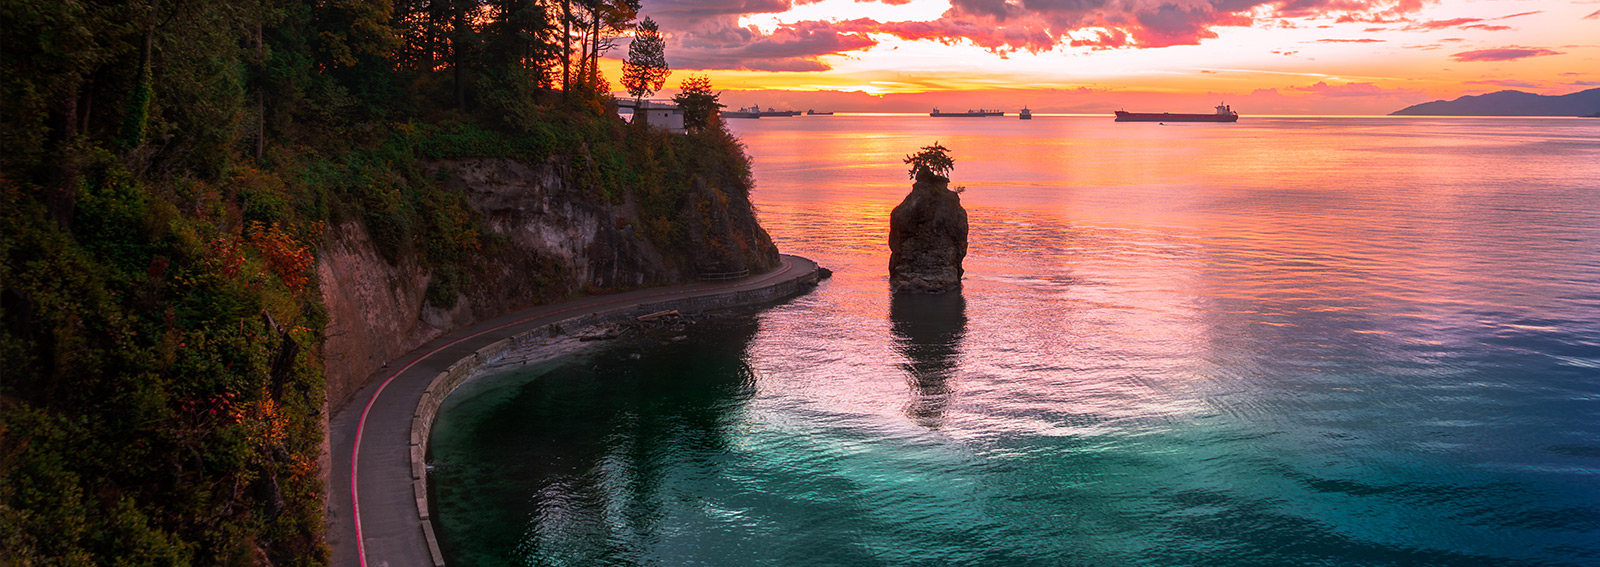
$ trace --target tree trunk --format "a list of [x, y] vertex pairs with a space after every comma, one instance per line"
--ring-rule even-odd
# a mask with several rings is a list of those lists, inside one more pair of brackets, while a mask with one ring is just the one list
[[[595, 81], [595, 62], [591, 56], [595, 51], [594, 47], [597, 43], [598, 36], [591, 32], [592, 26], [587, 26], [585, 30], [581, 32], [583, 39], [580, 46], [580, 72], [584, 81], [591, 89], [598, 88], [597, 81]], [[593, 25], [597, 25], [599, 20], [599, 13], [592, 8], [590, 13]]]
[[80, 176], [76, 146], [78, 119], [77, 111], [78, 85], [73, 83], [50, 112], [51, 150], [55, 157], [50, 167], [50, 191], [47, 204], [48, 214], [62, 231], [70, 230], [75, 203], [76, 191]]
[[157, 25], [157, 18], [159, 11], [160, 0], [152, 0], [143, 38], [139, 72], [130, 106], [127, 110], [120, 138], [122, 150], [130, 153], [141, 145], [148, 118], [150, 100], [153, 96], [152, 77], [152, 58], [154, 35]]
[[466, 20], [465, 0], [457, 0], [458, 3], [454, 12], [454, 32], [452, 42], [453, 61], [457, 109], [466, 111], [466, 93], [465, 76], [463, 66], [465, 62], [465, 43], [469, 30]]
[[151, 61], [153, 48], [153, 38], [155, 30], [157, 26], [157, 19], [159, 11], [160, 0], [152, 0], [149, 14], [142, 45], [141, 60], [141, 73], [148, 74], [148, 70], [151, 65]]
[[601, 28], [601, 16], [597, 11], [594, 16], [593, 29], [591, 44], [591, 76], [594, 84], [598, 87], [600, 74], [598, 68], [598, 59], [600, 54]]
[[257, 120], [255, 138], [255, 160], [259, 166], [264, 157], [265, 133], [264, 123], [265, 119], [264, 94], [265, 86], [265, 57], [263, 26], [258, 21], [255, 31], [255, 39], [257, 72], [256, 99]]
[[92, 98], [94, 85], [99, 74], [98, 68], [94, 73], [90, 74], [87, 83], [82, 88], [82, 101], [78, 106], [78, 120], [77, 131], [81, 133], [88, 134], [90, 121], [90, 113], [92, 106]]
[[578, 79], [585, 83], [590, 83], [589, 76], [589, 26], [584, 26], [584, 29], [578, 30]]
[[563, 43], [562, 60], [562, 70], [563, 74], [562, 91], [565, 95], [569, 90], [571, 79], [570, 69], [571, 55], [571, 0], [562, 0]]

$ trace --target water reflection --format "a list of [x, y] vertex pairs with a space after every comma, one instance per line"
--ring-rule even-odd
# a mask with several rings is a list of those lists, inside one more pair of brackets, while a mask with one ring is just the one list
[[[1260, 119], [1223, 128], [1129, 128], [1102, 118], [980, 122], [838, 116], [830, 120], [739, 122], [754, 160], [761, 219], [781, 249], [817, 259], [836, 274], [811, 293], [761, 312], [756, 333], [698, 336], [663, 347], [683, 370], [667, 372], [655, 351], [615, 351], [576, 368], [566, 384], [524, 385], [444, 409], [434, 437], [441, 523], [451, 564], [622, 565], [1592, 565], [1600, 555], [1600, 493], [1594, 480], [1600, 449], [1600, 215], [1592, 179], [1600, 179], [1600, 137], [1580, 120]], [[963, 295], [893, 298], [885, 293], [887, 216], [907, 189], [901, 155], [935, 138], [956, 150], [974, 237]], [[896, 138], [877, 147], [858, 140], [879, 134]]]
[[906, 358], [901, 367], [905, 370], [913, 397], [905, 408], [906, 415], [924, 427], [936, 429], [942, 425], [945, 411], [952, 398], [953, 390], [949, 383], [955, 372], [967, 323], [965, 298], [957, 291], [939, 295], [894, 295], [890, 307], [890, 317], [897, 351]]
[[669, 335], [619, 342], [590, 354], [470, 383], [447, 400], [434, 434], [434, 474], [441, 524], [441, 545], [453, 562], [476, 565], [552, 561], [558, 564], [591, 565], [615, 562], [645, 544], [671, 511], [703, 499], [683, 485], [697, 485], [731, 449], [741, 411], [755, 389], [743, 352], [757, 329], [756, 320], [747, 317], [694, 326], [683, 341]]

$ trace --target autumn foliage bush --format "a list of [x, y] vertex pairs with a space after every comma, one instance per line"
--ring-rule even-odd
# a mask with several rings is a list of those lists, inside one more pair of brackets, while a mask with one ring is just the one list
[[[7, 0], [0, 18], [0, 95], [7, 108], [0, 118], [0, 204], [0, 565], [322, 565], [328, 560], [318, 466], [326, 408], [321, 348], [327, 323], [313, 271], [325, 229], [354, 224], [365, 229], [387, 261], [416, 263], [435, 275], [426, 299], [445, 308], [467, 289], [495, 243], [462, 193], [446, 189], [428, 164], [460, 158], [499, 157], [563, 164], [575, 186], [598, 203], [639, 203], [641, 233], [667, 255], [684, 256], [691, 228], [675, 216], [695, 197], [695, 180], [749, 193], [748, 163], [713, 115], [689, 137], [627, 127], [617, 120], [604, 78], [580, 74], [563, 93], [554, 83], [562, 54], [550, 16], [536, 8], [447, 13], [466, 4], [371, 2], [76, 2]], [[608, 1], [572, 4], [576, 13], [607, 7], [621, 16], [602, 29], [615, 35], [636, 4]], [[528, 279], [557, 282], [567, 267], [549, 260]]]
[[[267, 265], [291, 293], [300, 293], [307, 285], [315, 259], [312, 249], [291, 233], [283, 230], [278, 222], [267, 223], [252, 223], [247, 239], [263, 257]], [[320, 221], [313, 224], [308, 231], [307, 240], [314, 242], [320, 239], [324, 224]]]

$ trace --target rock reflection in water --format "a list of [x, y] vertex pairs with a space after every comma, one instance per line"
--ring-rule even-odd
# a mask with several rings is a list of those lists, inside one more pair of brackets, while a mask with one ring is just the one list
[[906, 359], [903, 365], [913, 396], [906, 408], [906, 415], [925, 427], [938, 428], [942, 425], [945, 410], [950, 403], [953, 391], [949, 382], [957, 367], [962, 339], [966, 329], [965, 299], [959, 291], [937, 295], [895, 294], [891, 302], [890, 315], [896, 348]]

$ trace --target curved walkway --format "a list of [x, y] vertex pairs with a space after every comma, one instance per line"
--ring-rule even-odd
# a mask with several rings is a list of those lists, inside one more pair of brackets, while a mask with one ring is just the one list
[[366, 385], [332, 415], [329, 425], [330, 449], [332, 453], [331, 498], [328, 504], [328, 542], [332, 549], [331, 563], [337, 567], [434, 567], [436, 551], [430, 550], [418, 504], [413, 483], [411, 425], [421, 399], [435, 377], [483, 347], [545, 325], [585, 316], [647, 312], [686, 300], [728, 298], [728, 306], [753, 303], [749, 292], [816, 280], [818, 269], [814, 262], [797, 256], [782, 255], [778, 270], [732, 282], [710, 282], [637, 290], [613, 295], [595, 296], [519, 311], [436, 338], [390, 363], [400, 369], [386, 369], [368, 379]]

